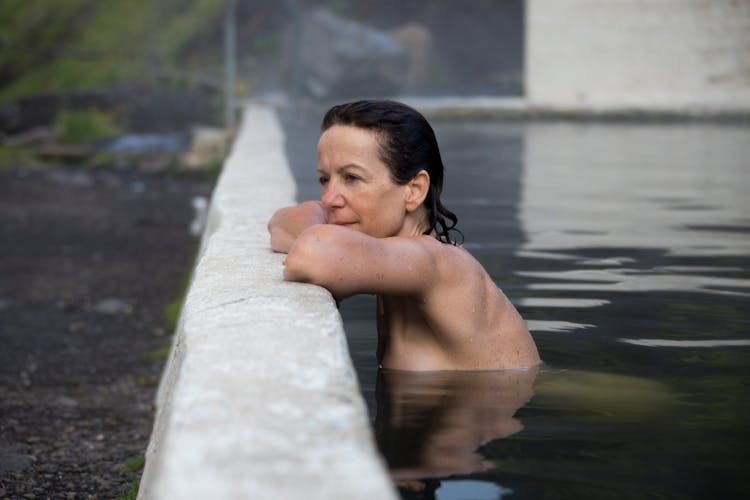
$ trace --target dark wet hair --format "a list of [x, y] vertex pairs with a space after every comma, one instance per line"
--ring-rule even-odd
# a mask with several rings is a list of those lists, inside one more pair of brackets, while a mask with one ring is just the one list
[[[407, 183], [423, 169], [429, 174], [430, 184], [424, 204], [427, 209], [429, 226], [424, 234], [429, 234], [435, 231], [437, 239], [443, 243], [459, 244], [463, 242], [463, 234], [455, 227], [458, 221], [457, 216], [443, 205], [440, 199], [443, 185], [444, 169], [436, 137], [432, 128], [425, 118], [418, 112], [405, 104], [388, 100], [363, 100], [334, 106], [325, 113], [320, 130], [325, 131], [334, 125], [347, 125], [374, 131], [378, 136], [380, 158], [388, 167], [394, 182], [402, 185]], [[451, 230], [460, 236], [460, 241], [450, 236]]]

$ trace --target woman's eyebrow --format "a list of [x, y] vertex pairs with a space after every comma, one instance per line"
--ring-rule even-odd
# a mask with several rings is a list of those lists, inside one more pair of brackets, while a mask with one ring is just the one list
[[[348, 169], [354, 169], [359, 170], [365, 173], [367, 169], [360, 165], [352, 163], [348, 163], [340, 166], [333, 167], [331, 170], [338, 172], [344, 171]], [[328, 170], [318, 166], [317, 172], [320, 174], [327, 174]]]
[[352, 163], [351, 163], [340, 166], [335, 168], [338, 171], [343, 171], [349, 169], [354, 169], [362, 171], [365, 171], [366, 169], [360, 165]]

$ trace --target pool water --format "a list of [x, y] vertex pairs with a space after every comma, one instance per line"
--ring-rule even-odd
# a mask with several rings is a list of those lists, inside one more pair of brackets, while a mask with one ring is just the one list
[[[404, 498], [472, 499], [497, 498], [744, 498], [748, 488], [750, 415], [750, 124], [691, 122], [667, 123], [516, 121], [461, 121], [433, 121], [447, 170], [444, 203], [458, 215], [466, 247], [480, 261], [525, 317], [545, 363], [538, 371], [516, 373], [438, 374], [403, 374], [379, 371], [375, 359], [376, 334], [373, 297], [354, 297], [340, 306], [349, 344], [380, 447]], [[301, 200], [319, 196], [314, 173], [318, 114], [302, 120], [297, 111], [294, 119], [284, 118], [290, 140], [289, 157], [298, 179]]]

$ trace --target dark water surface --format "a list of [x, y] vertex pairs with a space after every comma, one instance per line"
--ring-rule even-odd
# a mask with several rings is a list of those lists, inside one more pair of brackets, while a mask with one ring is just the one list
[[[457, 215], [469, 249], [516, 305], [528, 323], [545, 363], [538, 372], [412, 375], [378, 371], [375, 358], [376, 335], [372, 297], [354, 297], [341, 305], [350, 348], [381, 448], [405, 498], [472, 499], [507, 498], [744, 498], [749, 488], [750, 387], [750, 126], [688, 122], [667, 124], [470, 121], [434, 122], [447, 170], [444, 201]], [[319, 114], [297, 110], [284, 116], [289, 142], [288, 153], [299, 184], [299, 199], [317, 198], [315, 147]]]

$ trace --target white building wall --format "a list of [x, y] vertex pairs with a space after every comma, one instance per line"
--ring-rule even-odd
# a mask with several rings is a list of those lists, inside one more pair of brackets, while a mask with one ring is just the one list
[[526, 0], [525, 82], [527, 98], [531, 104], [579, 106], [677, 106], [692, 105], [731, 108], [750, 104], [750, 0]]

